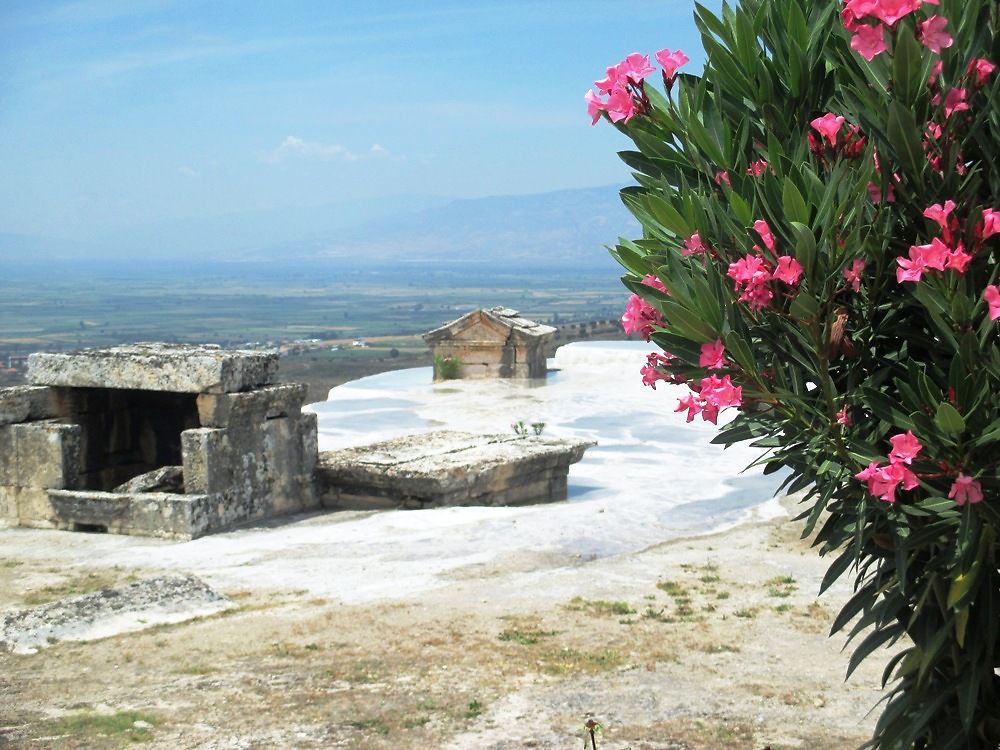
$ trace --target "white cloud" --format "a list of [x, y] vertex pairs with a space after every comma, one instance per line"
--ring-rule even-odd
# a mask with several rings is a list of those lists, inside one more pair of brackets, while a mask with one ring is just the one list
[[318, 161], [332, 161], [355, 162], [371, 159], [389, 157], [390, 151], [379, 144], [374, 144], [366, 151], [356, 152], [340, 144], [330, 144], [305, 140], [299, 137], [289, 135], [277, 147], [263, 157], [264, 161], [272, 163], [277, 163], [292, 159], [300, 159]]
[[185, 176], [190, 177], [198, 177], [200, 173], [191, 167], [186, 165], [178, 167], [178, 173]]

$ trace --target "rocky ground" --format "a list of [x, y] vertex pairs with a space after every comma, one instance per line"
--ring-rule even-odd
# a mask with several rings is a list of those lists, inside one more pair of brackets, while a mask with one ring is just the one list
[[[799, 537], [796, 524], [788, 521], [751, 524], [715, 535], [676, 541], [636, 553], [592, 561], [522, 552], [447, 573], [447, 584], [415, 596], [352, 605], [311, 596], [293, 585], [222, 589], [235, 606], [221, 612], [86, 642], [53, 639], [36, 654], [0, 653], [0, 748], [113, 748], [140, 742], [151, 748], [446, 748], [450, 749], [581, 748], [588, 717], [601, 722], [596, 746], [603, 750], [702, 748], [799, 748], [839, 750], [863, 743], [874, 719], [866, 714], [880, 698], [879, 677], [884, 660], [876, 656], [846, 683], [843, 638], [827, 636], [832, 617], [850, 590], [839, 585], [817, 600], [816, 593], [826, 565]], [[115, 568], [73, 563], [37, 548], [37, 532], [31, 532], [32, 554], [17, 554], [21, 530], [0, 531], [0, 613], [159, 575], [155, 558]]]

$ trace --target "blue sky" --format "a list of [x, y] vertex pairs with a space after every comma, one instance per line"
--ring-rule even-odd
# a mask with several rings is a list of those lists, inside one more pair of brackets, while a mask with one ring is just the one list
[[582, 96], [595, 78], [629, 52], [682, 48], [693, 60], [690, 70], [699, 71], [703, 57], [692, 18], [693, 0], [633, 1], [620, 5], [582, 0], [522, 2], [378, 2], [274, 2], [187, 0], [79, 0], [67, 2], [3, 0], [0, 9], [0, 231], [89, 240], [129, 226], [167, 219], [415, 195], [465, 197], [536, 192], [625, 182], [629, 174], [614, 154], [628, 143], [605, 123], [591, 129]]

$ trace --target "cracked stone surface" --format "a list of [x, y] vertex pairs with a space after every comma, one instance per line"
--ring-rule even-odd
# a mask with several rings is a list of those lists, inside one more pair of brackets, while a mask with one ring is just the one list
[[272, 383], [278, 366], [277, 352], [224, 349], [211, 345], [178, 345], [158, 343], [138, 343], [98, 349], [87, 349], [66, 353], [36, 353], [29, 356], [27, 381], [35, 385], [131, 389], [188, 393], [234, 393]]
[[344, 497], [371, 499], [374, 507], [376, 497], [408, 507], [425, 507], [431, 505], [500, 505], [565, 499], [566, 479], [570, 464], [579, 461], [594, 442], [533, 436], [488, 435], [449, 431], [439, 432], [407, 436], [365, 446], [321, 453], [317, 471], [318, 490], [327, 505], [338, 506]]
[[225, 610], [233, 606], [229, 599], [217, 593], [197, 577], [190, 575], [165, 575], [146, 579], [122, 586], [105, 589], [94, 593], [72, 597], [30, 608], [8, 612], [0, 622], [0, 650], [27, 655], [58, 641], [88, 641], [145, 629], [159, 624], [179, 622]]

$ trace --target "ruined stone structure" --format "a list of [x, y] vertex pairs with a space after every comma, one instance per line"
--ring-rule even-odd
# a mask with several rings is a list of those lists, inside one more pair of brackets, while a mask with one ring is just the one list
[[[560, 500], [566, 497], [568, 469], [593, 443], [577, 440], [443, 432], [411, 436], [358, 448], [318, 454], [316, 414], [302, 412], [306, 386], [275, 383], [277, 353], [161, 344], [137, 344], [62, 354], [33, 354], [29, 359], [29, 386], [0, 389], [0, 525], [136, 534], [189, 539], [242, 524], [299, 511], [326, 508], [417, 508], [447, 505], [497, 505]], [[521, 338], [510, 350], [520, 352]]]
[[432, 350], [435, 360], [435, 379], [464, 378], [544, 378], [546, 374], [545, 348], [555, 333], [555, 328], [520, 317], [518, 311], [507, 308], [497, 307], [488, 310], [476, 310], [424, 335], [424, 339]]
[[222, 350], [216, 347], [138, 344], [64, 354], [33, 354], [29, 359], [28, 386], [0, 390], [0, 524], [192, 538], [248, 521], [316, 507], [313, 478], [317, 456], [316, 415], [301, 412], [306, 386], [274, 383], [278, 354], [253, 351]]
[[462, 505], [508, 505], [558, 501], [566, 498], [568, 467], [581, 459], [586, 449], [595, 443], [584, 441], [510, 435], [479, 435], [449, 431], [408, 436], [361, 447], [321, 453], [317, 472], [317, 490], [324, 507], [341, 509], [418, 508]]

